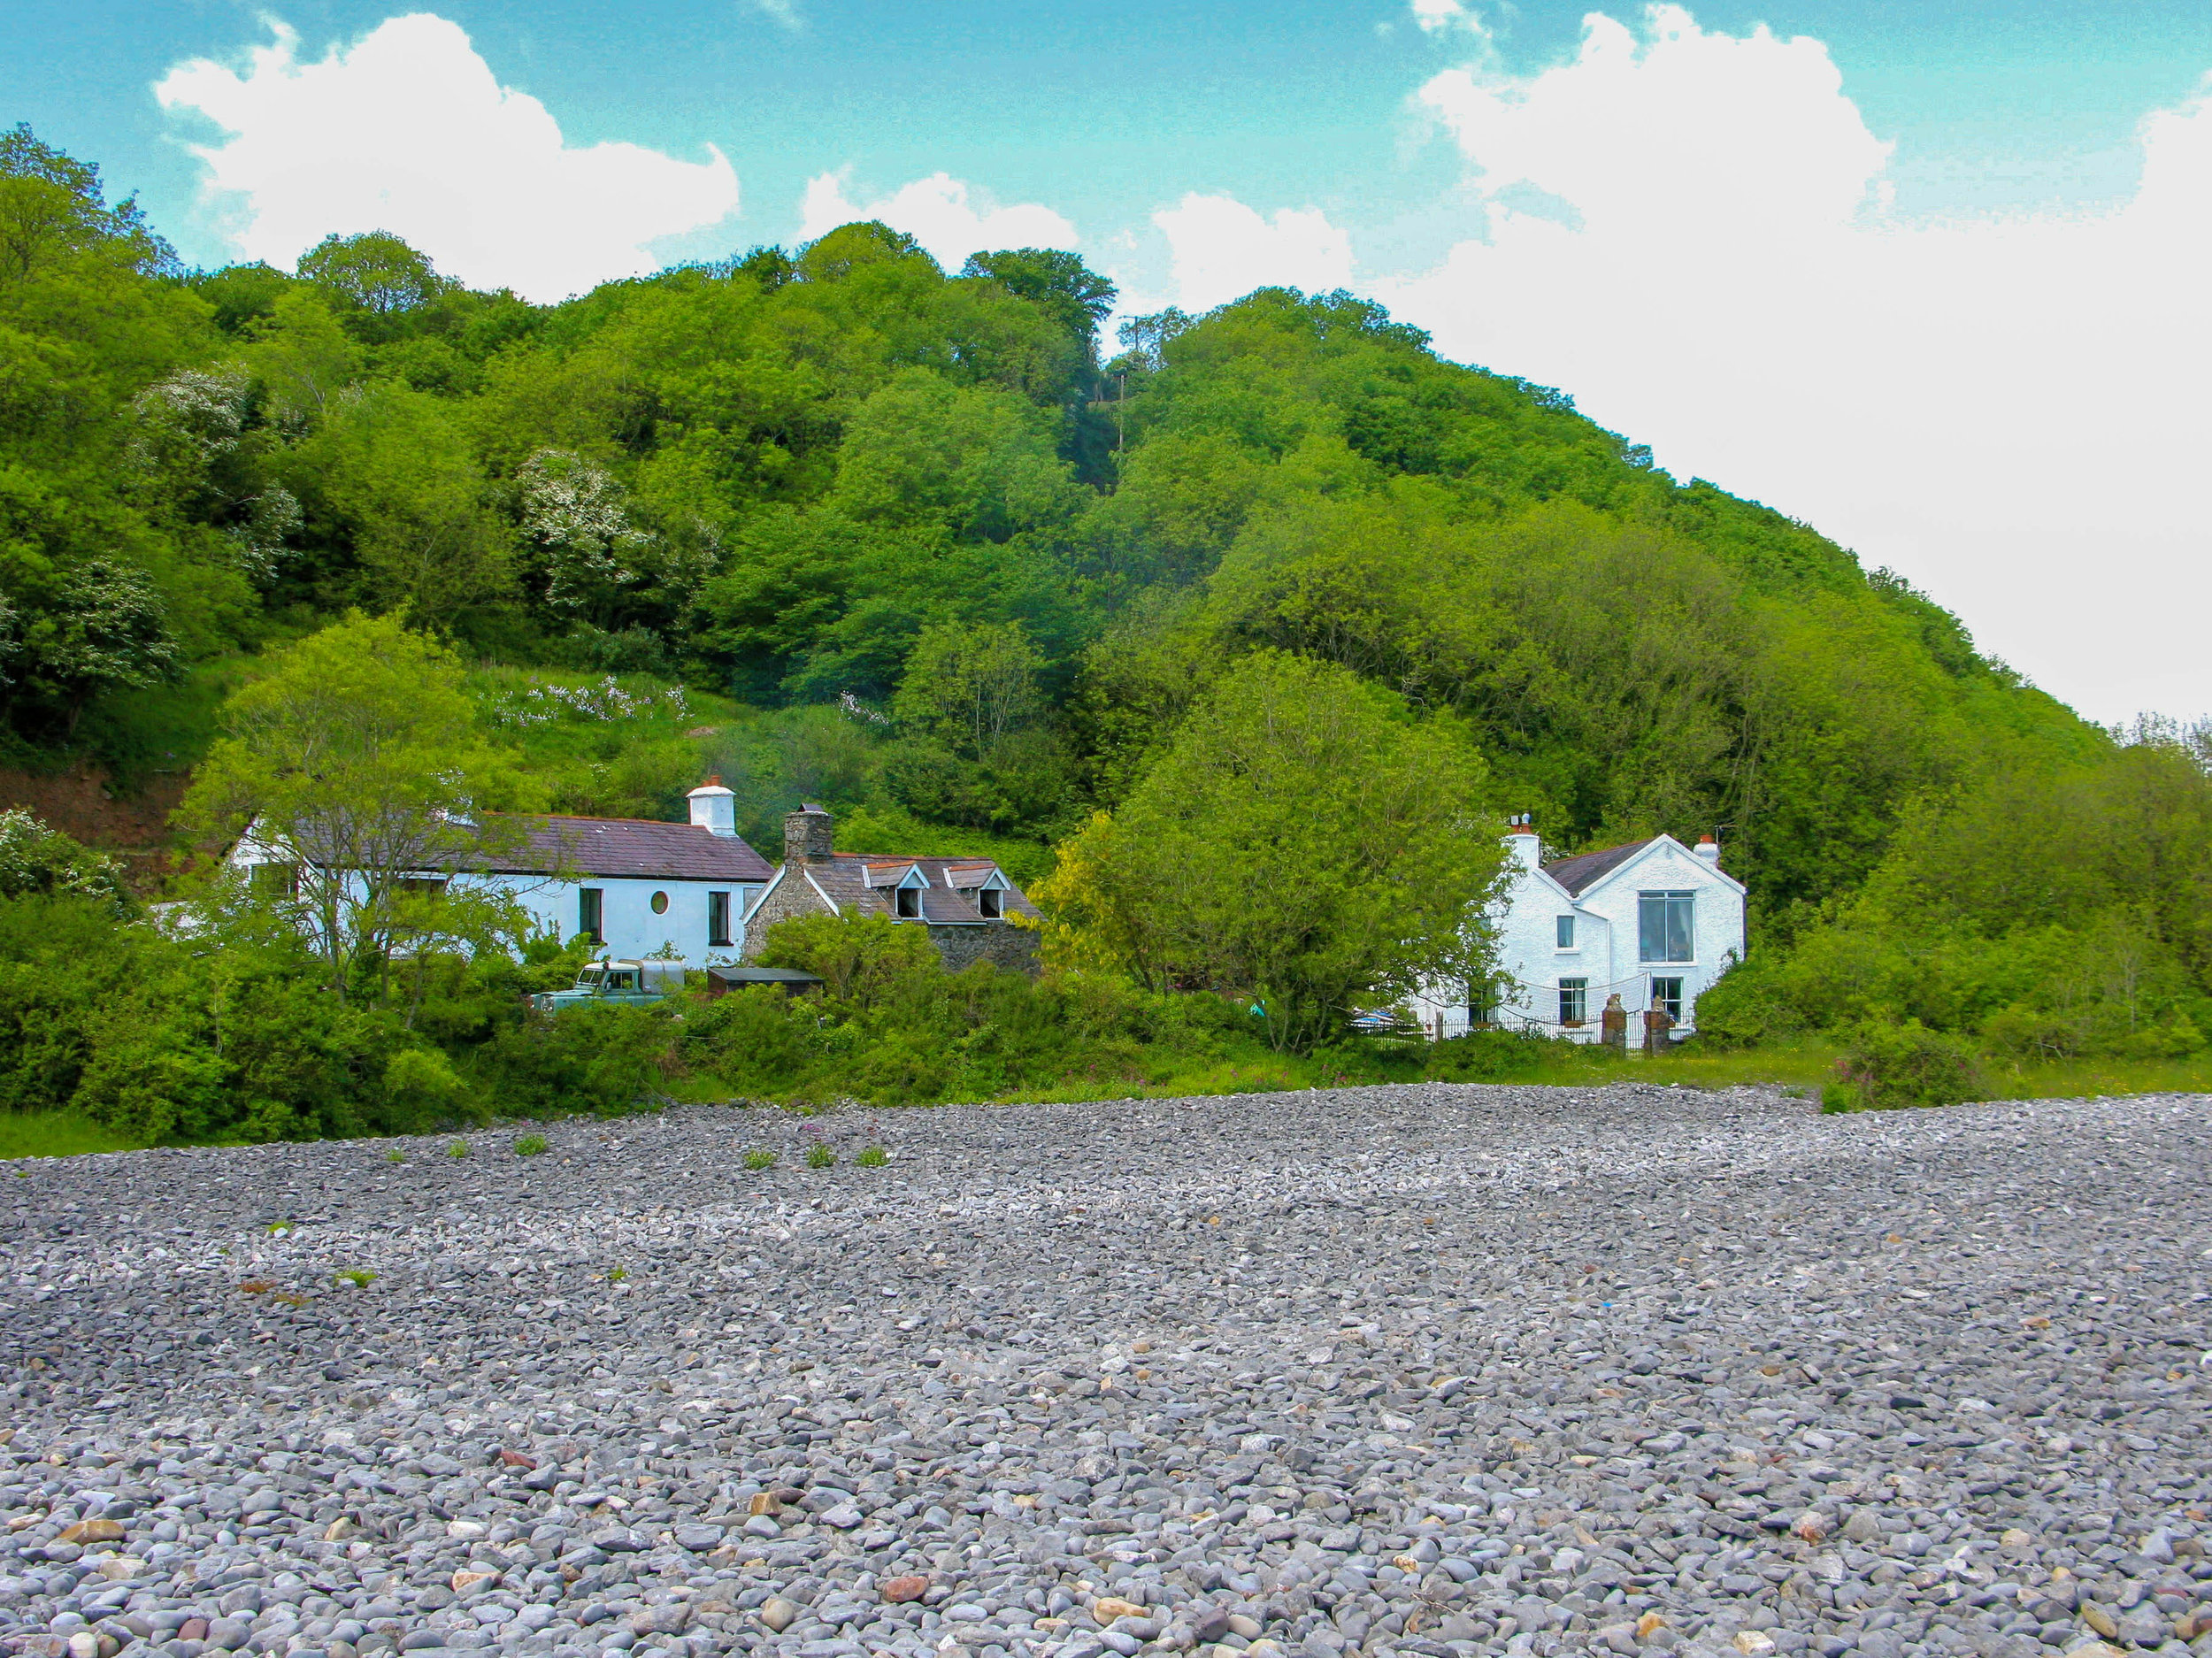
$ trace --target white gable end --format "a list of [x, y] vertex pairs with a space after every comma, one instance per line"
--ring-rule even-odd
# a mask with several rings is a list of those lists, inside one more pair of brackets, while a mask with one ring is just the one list
[[1599, 1040], [1606, 1005], [1614, 997], [1627, 1017], [1631, 1046], [1640, 1043], [1647, 1011], [1665, 1012], [1677, 1036], [1695, 1033], [1695, 1001], [1745, 950], [1745, 887], [1711, 860], [1662, 833], [1594, 876], [1581, 878], [1573, 860], [1555, 860], [1548, 870], [1523, 851], [1527, 841], [1508, 837], [1520, 868], [1488, 913], [1497, 942], [1498, 986], [1493, 1002], [1458, 986], [1431, 986], [1412, 1009], [1433, 1036], [1455, 1037], [1482, 1022], [1583, 1040]]

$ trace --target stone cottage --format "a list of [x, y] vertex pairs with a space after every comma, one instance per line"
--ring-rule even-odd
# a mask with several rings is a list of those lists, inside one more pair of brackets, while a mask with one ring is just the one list
[[768, 929], [780, 920], [810, 915], [879, 916], [925, 927], [949, 971], [982, 959], [1006, 968], [1035, 972], [1036, 928], [1041, 914], [993, 859], [921, 857], [835, 852], [833, 814], [810, 803], [785, 817], [785, 860], [746, 917], [746, 961], [756, 959]]

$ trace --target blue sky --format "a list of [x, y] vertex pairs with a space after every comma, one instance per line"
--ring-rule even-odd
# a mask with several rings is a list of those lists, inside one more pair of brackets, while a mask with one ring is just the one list
[[[2184, 614], [2212, 599], [2212, 558], [2194, 507], [2202, 417], [2172, 388], [2212, 365], [2193, 282], [2212, 236], [2212, 5], [2171, 0], [1642, 5], [1417, 0], [1190, 4], [806, 0], [425, 0], [422, 14], [349, 0], [13, 1], [0, 15], [0, 107], [133, 190], [189, 260], [290, 257], [321, 233], [388, 224], [467, 279], [550, 296], [626, 270], [796, 238], [845, 214], [881, 211], [952, 261], [975, 242], [1071, 244], [1122, 282], [1132, 306], [1212, 304], [1264, 280], [1362, 288], [1433, 332], [1446, 353], [1564, 387], [1593, 416], [1654, 446], [1663, 464], [1770, 502], [1908, 574], [1964, 615], [1985, 644], [2095, 716], [2212, 710], [2212, 682]], [[2133, 586], [2089, 579], [2121, 560]]]
[[[574, 145], [619, 139], [686, 156], [711, 142], [731, 156], [745, 188], [742, 217], [684, 241], [707, 248], [793, 237], [805, 180], [842, 165], [886, 187], [941, 170], [983, 181], [1003, 200], [1048, 200], [1083, 228], [1135, 223], [1186, 189], [1322, 203], [1367, 236], [1412, 240], [1457, 162], [1404, 119], [1408, 93], [1463, 46], [1416, 27], [1403, 5], [1289, 0], [1196, 6], [1169, 0], [1039, 6], [1033, 0], [792, 0], [793, 27], [748, 0], [672, 0], [613, 8], [594, 0], [454, 0], [424, 8], [461, 24], [501, 81], [545, 102]], [[1755, 24], [1824, 41], [1872, 130], [1896, 142], [1900, 209], [1929, 211], [2096, 203], [2126, 193], [2140, 165], [2131, 138], [2144, 111], [2178, 102], [2212, 66], [2212, 6], [2168, 0], [1930, 4], [1824, 3], [1693, 7], [1705, 28], [1740, 35]], [[189, 257], [217, 263], [232, 252], [192, 211], [201, 171], [179, 141], [195, 130], [157, 107], [150, 88], [180, 60], [231, 57], [268, 38], [265, 18], [282, 19], [314, 56], [410, 8], [394, 4], [15, 1], [0, 16], [0, 112], [105, 165], [111, 185], [134, 189]], [[1571, 54], [1590, 9], [1632, 19], [1637, 7], [1532, 3], [1487, 19], [1506, 65], [1525, 71]]]

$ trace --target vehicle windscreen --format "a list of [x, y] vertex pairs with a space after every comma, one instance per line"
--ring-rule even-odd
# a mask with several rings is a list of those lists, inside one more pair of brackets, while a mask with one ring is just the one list
[[588, 968], [580, 971], [574, 987], [580, 990], [594, 989], [599, 985], [603, 976], [603, 971], [597, 968]]

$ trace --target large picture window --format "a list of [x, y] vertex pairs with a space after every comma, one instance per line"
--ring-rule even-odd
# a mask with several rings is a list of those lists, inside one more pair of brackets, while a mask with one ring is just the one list
[[1644, 892], [1640, 894], [1640, 960], [1648, 963], [1687, 963], [1694, 961], [1694, 894], [1687, 892]]

